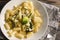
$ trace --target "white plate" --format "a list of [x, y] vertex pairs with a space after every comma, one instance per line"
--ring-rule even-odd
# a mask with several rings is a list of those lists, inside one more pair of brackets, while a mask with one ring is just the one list
[[[48, 14], [45, 8], [41, 3], [42, 2], [38, 3], [40, 2], [33, 0], [31, 0], [33, 3], [36, 9], [37, 7], [38, 10], [41, 14], [43, 18], [44, 23], [43, 24], [39, 31], [29, 38], [25, 39], [22, 40], [36, 40], [40, 39], [44, 36], [46, 31], [47, 31], [48, 27]], [[3, 33], [8, 39], [13, 40], [20, 40], [17, 38], [13, 37], [9, 37], [7, 33], [7, 31], [4, 27], [5, 20], [4, 22], [4, 20], [5, 16], [4, 18], [6, 10], [8, 9], [12, 9], [14, 5], [18, 5], [25, 1], [28, 1], [26, 0], [14, 0], [9, 2], [4, 6], [4, 7], [1, 12], [1, 17], [0, 15], [1, 19], [0, 17], [0, 23], [1, 29]]]

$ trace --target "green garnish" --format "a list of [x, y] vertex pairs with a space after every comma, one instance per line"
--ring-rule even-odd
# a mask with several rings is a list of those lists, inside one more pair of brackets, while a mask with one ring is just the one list
[[22, 22], [22, 24], [24, 24], [28, 23], [29, 20], [28, 17], [23, 17]]

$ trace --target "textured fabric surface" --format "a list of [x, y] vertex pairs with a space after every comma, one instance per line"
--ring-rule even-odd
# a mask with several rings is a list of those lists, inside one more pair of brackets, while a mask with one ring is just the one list
[[[47, 33], [47, 37], [43, 40], [57, 40], [59, 39], [60, 40], [59, 36], [60, 38], [60, 36], [57, 35], [60, 35], [59, 32], [60, 34], [59, 30], [60, 32], [60, 24], [59, 26], [60, 18], [60, 8], [57, 7], [49, 4], [43, 3], [42, 3], [46, 8], [48, 12], [49, 20], [49, 25], [48, 26], [50, 29], [49, 35]], [[46, 38], [49, 36], [52, 36], [50, 38]], [[55, 38], [56, 38], [57, 39], [55, 39]]]

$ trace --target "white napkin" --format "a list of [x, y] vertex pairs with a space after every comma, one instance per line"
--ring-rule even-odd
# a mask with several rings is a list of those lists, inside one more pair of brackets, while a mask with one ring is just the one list
[[[55, 40], [56, 34], [57, 31], [60, 30], [59, 27], [60, 15], [60, 9], [57, 7], [49, 4], [43, 3], [42, 4], [46, 7], [49, 17], [49, 25], [48, 25], [50, 29], [49, 35], [48, 33], [47, 36], [42, 40]], [[55, 35], [54, 36], [54, 34], [55, 34]]]

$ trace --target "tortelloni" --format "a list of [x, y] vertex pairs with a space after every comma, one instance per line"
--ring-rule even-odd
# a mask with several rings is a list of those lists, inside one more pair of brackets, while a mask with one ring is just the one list
[[14, 7], [14, 8], [10, 10], [10, 9], [7, 10], [5, 14], [5, 24], [4, 25], [7, 30], [8, 30], [7, 34], [8, 32], [9, 36], [14, 36], [21, 39], [22, 38], [27, 38], [34, 34], [34, 33], [38, 32], [39, 28], [40, 26], [41, 28], [41, 25], [43, 22], [41, 14], [38, 12], [39, 11], [35, 9], [32, 2], [30, 1], [25, 1], [27, 2], [23, 2], [21, 5], [15, 6]]

